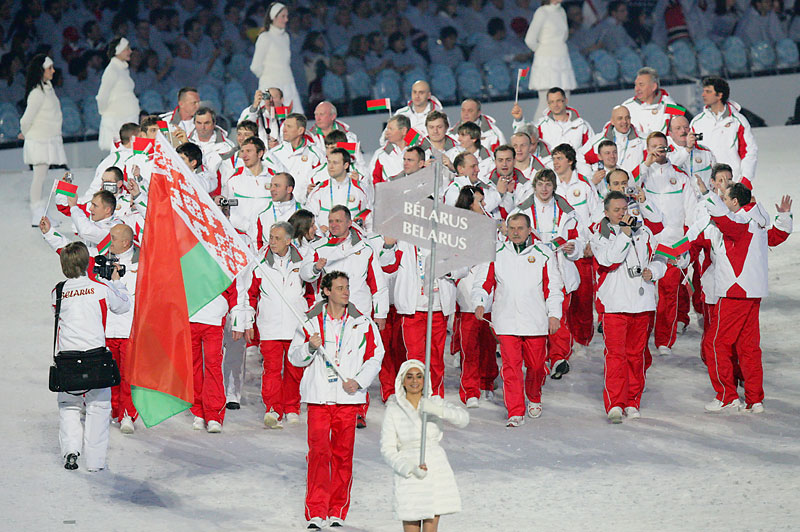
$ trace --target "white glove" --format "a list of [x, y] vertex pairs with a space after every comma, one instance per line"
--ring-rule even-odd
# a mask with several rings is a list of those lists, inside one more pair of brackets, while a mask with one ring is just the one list
[[241, 332], [252, 328], [255, 318], [255, 309], [254, 309], [248, 305], [236, 305], [231, 311], [231, 317], [233, 318], [232, 331]]
[[444, 407], [443, 403], [429, 399], [423, 397], [420, 401], [420, 409], [427, 414], [443, 418], [444, 412]]
[[424, 479], [427, 474], [427, 470], [423, 469], [422, 469], [418, 466], [416, 464], [412, 470], [412, 474], [418, 479]]

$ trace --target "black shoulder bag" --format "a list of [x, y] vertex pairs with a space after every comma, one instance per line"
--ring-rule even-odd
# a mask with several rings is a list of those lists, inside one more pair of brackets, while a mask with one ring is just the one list
[[92, 389], [100, 389], [119, 385], [121, 380], [118, 366], [109, 349], [104, 346], [85, 351], [63, 351], [56, 353], [58, 326], [63, 290], [66, 280], [56, 284], [56, 297], [54, 339], [54, 364], [50, 367], [49, 378], [49, 390], [55, 392], [65, 392], [74, 395], [81, 395]]

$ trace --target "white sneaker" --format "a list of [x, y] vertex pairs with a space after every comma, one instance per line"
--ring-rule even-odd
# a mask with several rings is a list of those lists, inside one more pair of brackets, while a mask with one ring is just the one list
[[495, 396], [495, 393], [491, 390], [482, 390], [481, 393], [481, 399], [489, 401], [493, 400]]
[[134, 428], [134, 423], [130, 416], [125, 416], [120, 423], [120, 432], [124, 434], [133, 434], [135, 429]]
[[658, 346], [657, 348], [659, 355], [664, 356], [668, 356], [672, 354], [672, 350], [670, 347], [664, 346]]
[[292, 412], [285, 415], [286, 420], [288, 424], [292, 425], [300, 423], [300, 417], [298, 413], [296, 413]]
[[680, 325], [677, 332], [678, 335], [682, 335], [687, 331], [689, 324], [687, 323]]
[[585, 356], [587, 351], [586, 346], [583, 345], [578, 343], [574, 343], [572, 349], [572, 355], [581, 357]]
[[325, 519], [318, 517], [312, 517], [308, 522], [307, 529], [312, 530], [320, 530], [328, 525]]
[[542, 408], [541, 403], [535, 403], [531, 402], [528, 406], [527, 411], [529, 417], [534, 418], [539, 418], [542, 414]]
[[466, 407], [469, 408], [478, 408], [479, 406], [479, 401], [477, 397], [471, 397], [467, 399], [466, 403]]
[[195, 416], [193, 421], [192, 428], [194, 430], [201, 430], [205, 429], [205, 421], [203, 418]]
[[461, 366], [461, 358], [459, 353], [456, 353], [453, 357], [453, 367], [456, 368], [460, 368]]
[[609, 421], [613, 424], [618, 424], [622, 423], [623, 415], [623, 411], [621, 407], [615, 406], [608, 411], [607, 417]]
[[637, 419], [641, 418], [641, 415], [639, 410], [635, 407], [630, 406], [625, 408], [625, 415], [630, 419]]
[[207, 432], [210, 433], [221, 433], [222, 431], [222, 424], [217, 421], [212, 420], [208, 422], [207, 427]]
[[329, 517], [328, 520], [328, 526], [331, 528], [343, 527], [344, 525], [344, 520], [340, 518], [336, 517]]
[[743, 406], [740, 400], [738, 398], [725, 405], [721, 400], [715, 399], [711, 402], [706, 404], [704, 408], [707, 413], [721, 413], [736, 412]]
[[523, 416], [513, 416], [508, 418], [507, 422], [506, 427], [518, 427], [522, 425], [525, 421]]
[[269, 410], [271, 411], [265, 413], [264, 420], [264, 424], [266, 428], [275, 429], [282, 429], [283, 427], [280, 422], [278, 414], [273, 410]]
[[758, 414], [764, 413], [765, 409], [762, 403], [758, 402], [759, 403], [746, 404], [742, 404], [739, 408], [740, 412]]

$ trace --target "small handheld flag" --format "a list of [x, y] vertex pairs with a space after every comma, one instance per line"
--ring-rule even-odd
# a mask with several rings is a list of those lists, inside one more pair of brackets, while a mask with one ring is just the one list
[[169, 132], [169, 126], [167, 122], [162, 120], [157, 121], [157, 123], [159, 129], [162, 133], [163, 134], [167, 135]]
[[357, 149], [357, 144], [355, 143], [343, 142], [338, 142], [336, 145], [337, 148], [341, 148], [346, 150], [350, 155], [355, 155], [355, 153]]
[[421, 140], [421, 136], [419, 132], [412, 128], [410, 128], [404, 138], [404, 142], [405, 142], [407, 146], [411, 146], [417, 143]]
[[679, 105], [675, 104], [667, 104], [665, 107], [665, 113], [670, 115], [677, 116], [683, 116], [686, 114], [687, 110], [683, 107]]
[[689, 251], [691, 246], [690, 242], [689, 242], [687, 237], [685, 237], [673, 244], [672, 248], [677, 255], [681, 255]]
[[273, 109], [275, 109], [275, 118], [279, 120], [285, 119], [291, 112], [291, 108], [286, 106], [277, 106]]
[[134, 154], [152, 154], [154, 147], [155, 140], [146, 138], [138, 137], [133, 137], [132, 142], [132, 148]]
[[676, 260], [685, 253], [689, 252], [691, 245], [686, 236], [671, 246], [668, 246], [664, 244], [659, 244], [656, 249], [655, 254], [657, 255], [661, 255], [669, 259]]
[[520, 81], [528, 78], [529, 74], [530, 68], [526, 68], [524, 69], [518, 69], [518, 74], [516, 82], [515, 103], [518, 101], [519, 89]]
[[656, 255], [660, 255], [672, 260], [677, 260], [679, 255], [674, 251], [671, 247], [664, 244], [658, 244], [655, 253]]
[[555, 238], [550, 242], [555, 246], [556, 250], [557, 249], [561, 247], [568, 242], [567, 241], [567, 240], [562, 237], [559, 236]]
[[368, 100], [366, 105], [368, 111], [388, 110], [391, 114], [391, 102], [389, 98], [381, 98], [383, 99]]
[[97, 248], [99, 254], [105, 254], [110, 248], [111, 240], [111, 236], [110, 232], [98, 243]]
[[55, 193], [70, 197], [76, 197], [77, 195], [78, 186], [67, 182], [62, 180], [58, 180], [56, 184]]

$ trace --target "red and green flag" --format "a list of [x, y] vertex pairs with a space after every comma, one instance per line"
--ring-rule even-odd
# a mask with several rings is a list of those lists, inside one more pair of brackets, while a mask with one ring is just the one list
[[231, 286], [236, 276], [244, 270], [251, 258], [247, 248], [231, 225], [166, 139], [159, 134], [154, 147], [154, 165], [151, 176], [147, 222], [144, 227], [137, 280], [135, 309], [131, 335], [130, 355], [124, 364], [132, 386], [133, 402], [146, 426], [151, 427], [190, 407], [194, 398], [191, 341], [189, 318]]
[[557, 249], [561, 247], [568, 242], [567, 241], [567, 240], [560, 236], [557, 237], [550, 241], [555, 247]]
[[419, 132], [412, 128], [410, 128], [404, 138], [404, 142], [405, 142], [407, 146], [412, 146], [417, 143], [421, 141], [421, 136]]
[[676, 254], [681, 255], [685, 253], [689, 252], [691, 245], [687, 237], [684, 237], [673, 245], [672, 247]]
[[684, 116], [687, 112], [686, 108], [676, 104], [667, 104], [665, 107], [666, 114], [677, 116]]
[[523, 69], [518, 69], [518, 79], [521, 81], [528, 78], [529, 74], [530, 68], [525, 68]]
[[169, 126], [167, 122], [162, 120], [158, 120], [160, 121], [157, 121], [157, 125], [161, 133], [165, 135], [169, 134]]
[[338, 142], [336, 146], [337, 148], [341, 148], [345, 150], [351, 155], [355, 155], [357, 149], [357, 145], [356, 143], [344, 142]]
[[98, 254], [104, 254], [110, 249], [111, 241], [111, 236], [110, 231], [97, 245]]
[[154, 144], [155, 140], [141, 137], [133, 137], [132, 142], [132, 148], [134, 154], [150, 154], [153, 152]]
[[366, 105], [368, 111], [372, 111], [385, 110], [390, 111], [391, 107], [391, 102], [389, 98], [380, 98], [382, 99], [368, 100]]
[[660, 255], [672, 260], [677, 260], [679, 256], [672, 247], [664, 244], [658, 244], [655, 253], [656, 255]]
[[77, 195], [78, 186], [76, 185], [62, 180], [58, 180], [56, 184], [55, 190], [55, 194], [59, 194], [70, 197], [76, 197]]
[[291, 112], [291, 108], [286, 106], [277, 106], [273, 109], [275, 109], [275, 115], [276, 119], [282, 120], [286, 118]]

